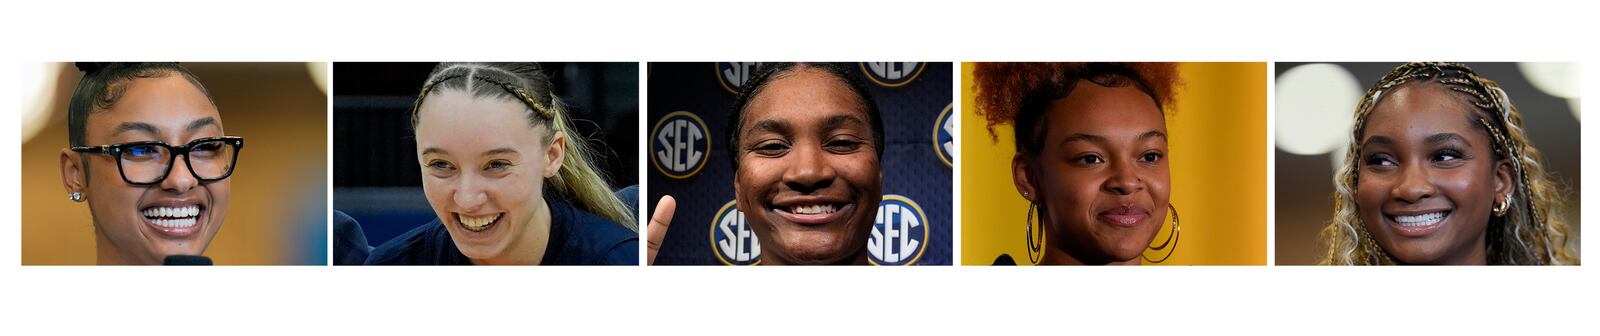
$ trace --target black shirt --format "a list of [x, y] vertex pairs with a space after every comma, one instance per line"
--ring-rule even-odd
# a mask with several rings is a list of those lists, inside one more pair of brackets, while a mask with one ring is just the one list
[[[541, 264], [549, 265], [638, 265], [638, 234], [617, 223], [608, 220], [561, 201], [546, 199], [551, 211], [550, 237]], [[440, 220], [436, 219], [401, 235], [373, 249], [370, 256], [365, 262], [369, 265], [472, 265], [471, 260], [459, 251]]]

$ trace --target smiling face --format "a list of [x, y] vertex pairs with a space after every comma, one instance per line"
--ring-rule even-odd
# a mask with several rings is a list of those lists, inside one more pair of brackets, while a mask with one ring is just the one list
[[[203, 183], [194, 177], [181, 157], [175, 158], [169, 171], [160, 183], [145, 185], [129, 184], [123, 180], [115, 155], [81, 154], [88, 169], [82, 164], [64, 164], [64, 177], [69, 189], [82, 188], [93, 218], [100, 264], [160, 264], [168, 255], [202, 255], [220, 228], [229, 203], [230, 179]], [[90, 113], [85, 122], [85, 145], [95, 146], [142, 141], [161, 141], [178, 147], [198, 138], [223, 136], [220, 114], [204, 93], [179, 74], [170, 74], [163, 77], [134, 79], [124, 83], [126, 90], [110, 109]], [[80, 153], [69, 153], [65, 161], [75, 161]]]
[[542, 195], [543, 180], [558, 173], [565, 135], [557, 134], [546, 142], [547, 128], [530, 126], [528, 106], [507, 98], [490, 99], [473, 97], [460, 90], [439, 90], [430, 93], [419, 108], [416, 135], [423, 188], [431, 206], [461, 252], [478, 264], [537, 264], [542, 257], [548, 238], [550, 213]]
[[867, 113], [846, 82], [821, 70], [801, 68], [784, 76], [771, 80], [745, 108], [740, 130], [735, 186], [737, 206], [746, 216], [763, 247], [763, 264], [820, 264], [865, 263], [868, 233], [874, 222], [881, 196], [882, 174]]
[[1169, 173], [1166, 132], [1163, 115], [1150, 96], [1132, 86], [1107, 87], [1081, 80], [1069, 95], [1053, 102], [1044, 113], [1044, 142], [1035, 158], [1019, 153], [1012, 163], [1016, 187], [1039, 205], [1050, 248], [1041, 263], [1052, 264], [1077, 264], [1138, 263], [1138, 258], [1152, 240], [1166, 216], [1169, 199]]
[[1493, 205], [1510, 191], [1509, 163], [1495, 159], [1489, 134], [1477, 125], [1477, 111], [1459, 96], [1434, 83], [1405, 84], [1380, 101], [1368, 116], [1363, 138], [1358, 139], [1359, 149], [1356, 202], [1363, 225], [1380, 247], [1399, 262], [1411, 264], [1483, 264], [1486, 260], [1486, 232]]

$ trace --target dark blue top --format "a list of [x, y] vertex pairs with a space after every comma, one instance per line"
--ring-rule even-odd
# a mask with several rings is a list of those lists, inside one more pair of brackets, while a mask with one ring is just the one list
[[361, 265], [367, 260], [372, 249], [369, 245], [363, 229], [357, 221], [340, 210], [333, 210], [334, 238], [333, 242], [334, 252], [333, 259], [334, 265]]
[[[549, 265], [638, 265], [638, 234], [617, 223], [608, 220], [561, 201], [546, 199], [551, 211], [550, 237], [541, 264]], [[471, 260], [459, 251], [440, 220], [436, 219], [397, 237], [373, 249], [370, 256], [365, 262], [369, 265], [472, 265]]]

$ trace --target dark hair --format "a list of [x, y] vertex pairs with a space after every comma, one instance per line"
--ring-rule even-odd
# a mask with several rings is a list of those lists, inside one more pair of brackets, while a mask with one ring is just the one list
[[845, 84], [856, 97], [867, 117], [873, 132], [872, 138], [877, 157], [881, 160], [884, 152], [884, 128], [879, 109], [872, 95], [867, 89], [863, 81], [850, 65], [835, 63], [806, 63], [781, 62], [777, 63], [764, 63], [749, 80], [742, 85], [738, 96], [728, 116], [727, 123], [727, 145], [731, 163], [736, 171], [738, 169], [739, 153], [738, 145], [742, 131], [743, 114], [748, 103], [761, 93], [769, 82], [806, 68], [821, 70], [835, 77]]
[[1179, 85], [1177, 63], [1142, 63], [1082, 62], [1078, 63], [980, 63], [975, 67], [974, 74], [977, 90], [978, 113], [987, 119], [987, 127], [993, 140], [995, 125], [1010, 124], [1014, 126], [1015, 145], [1018, 152], [1034, 155], [1042, 150], [1046, 130], [1042, 120], [1048, 107], [1056, 100], [1070, 95], [1080, 80], [1107, 87], [1121, 87], [1132, 86], [1151, 97], [1158, 110], [1163, 111], [1175, 101], [1174, 88]]
[[215, 107], [215, 102], [205, 87], [193, 73], [175, 62], [76, 62], [76, 67], [85, 74], [77, 85], [69, 103], [68, 114], [69, 146], [85, 146], [86, 138], [85, 130], [86, 120], [93, 112], [110, 109], [122, 96], [126, 91], [128, 82], [135, 79], [158, 78], [169, 76], [175, 73], [180, 74], [198, 89]]

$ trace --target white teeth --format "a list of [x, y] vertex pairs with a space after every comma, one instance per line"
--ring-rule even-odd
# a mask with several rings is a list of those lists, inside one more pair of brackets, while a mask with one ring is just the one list
[[198, 205], [192, 205], [183, 207], [155, 207], [146, 209], [142, 211], [142, 215], [148, 218], [191, 218], [196, 216], [200, 213]]
[[1449, 212], [1435, 212], [1437, 213], [1432, 213], [1410, 216], [1393, 216], [1394, 220], [1402, 226], [1408, 227], [1425, 226], [1435, 224], [1444, 218]]
[[197, 222], [196, 218], [190, 217], [189, 218], [167, 219], [152, 219], [151, 222], [159, 226], [171, 228], [181, 228], [195, 225]]
[[460, 223], [468, 229], [476, 231], [482, 229], [497, 220], [500, 214], [495, 214], [490, 216], [478, 217], [470, 217], [458, 214], [458, 219]]
[[836, 212], [834, 205], [830, 204], [820, 204], [822, 205], [798, 206], [793, 206], [791, 212], [798, 214], [826, 214]]

